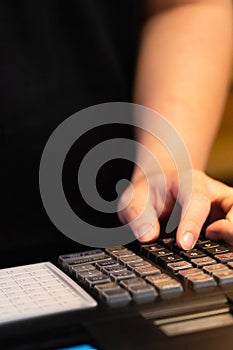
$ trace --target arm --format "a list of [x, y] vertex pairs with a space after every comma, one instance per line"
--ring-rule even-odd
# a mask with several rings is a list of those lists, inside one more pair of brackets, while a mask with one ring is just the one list
[[[232, 48], [232, 4], [230, 0], [166, 0], [151, 0], [149, 4], [153, 14], [148, 18], [143, 31], [135, 83], [135, 102], [149, 107], [157, 111], [170, 121], [182, 137], [190, 155], [193, 168], [198, 170], [194, 172], [194, 189], [189, 211], [179, 226], [177, 236], [178, 244], [184, 248], [189, 249], [193, 246], [198, 237], [202, 226], [210, 212], [212, 202], [223, 200], [222, 193], [226, 190], [227, 196], [233, 198], [232, 189], [227, 189], [221, 184], [209, 178], [203, 173], [211, 146], [218, 127], [228, 88], [231, 64]], [[170, 185], [174, 167], [166, 152], [159, 142], [143, 131], [139, 131], [136, 136], [137, 140], [151, 150], [155, 155], [165, 171], [168, 185], [172, 197], [176, 191], [174, 183]], [[148, 206], [147, 212], [144, 216], [144, 223], [136, 223], [132, 231], [143, 231], [139, 227], [154, 226], [140, 237], [140, 241], [149, 241], [157, 237], [159, 233], [159, 223], [154, 224], [156, 217], [156, 201], [159, 201], [157, 195]], [[132, 179], [136, 189], [134, 198], [128, 208], [120, 214], [121, 220], [130, 222], [134, 217], [139, 202], [144, 200], [141, 196], [145, 183], [139, 169], [135, 167]], [[144, 170], [154, 173], [150, 163], [144, 162]], [[233, 199], [227, 207], [223, 212], [229, 212], [233, 203]], [[185, 193], [181, 202], [182, 207], [185, 202]], [[233, 231], [233, 219], [229, 230]], [[184, 239], [184, 235], [188, 232], [190, 236]], [[172, 202], [168, 200], [167, 206], [171, 206]], [[215, 193], [219, 193], [218, 198]]]

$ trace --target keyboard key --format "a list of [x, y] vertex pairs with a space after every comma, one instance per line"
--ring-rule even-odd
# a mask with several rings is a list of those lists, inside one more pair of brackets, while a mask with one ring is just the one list
[[206, 241], [208, 242], [197, 243], [197, 247], [204, 250], [212, 248], [220, 246], [219, 245], [219, 244], [213, 241]]
[[127, 249], [123, 249], [125, 250], [119, 250], [115, 252], [113, 252], [110, 254], [118, 260], [123, 257], [127, 257], [132, 255], [136, 255], [133, 252]]
[[137, 268], [143, 267], [141, 268], [147, 267], [151, 267], [152, 265], [148, 262], [144, 260], [137, 262], [128, 263], [127, 267], [133, 271]]
[[183, 260], [180, 256], [175, 254], [170, 254], [172, 255], [169, 255], [158, 257], [158, 263], [162, 265], [162, 266], [166, 266], [168, 263], [181, 261]]
[[228, 283], [233, 283], [233, 270], [228, 269], [226, 270], [222, 270], [214, 272], [213, 275], [216, 279], [217, 281], [220, 285]]
[[195, 266], [199, 268], [203, 267], [204, 266], [209, 265], [216, 264], [216, 260], [215, 260], [210, 257], [206, 256], [206, 257], [194, 259], [191, 260], [191, 263]]
[[127, 270], [123, 265], [117, 264], [118, 265], [107, 266], [103, 268], [103, 272], [104, 272], [109, 275], [114, 272], [124, 271], [128, 271]]
[[129, 263], [138, 262], [142, 261], [142, 258], [134, 254], [134, 255], [129, 256], [120, 258], [120, 262], [125, 266], [128, 266]]
[[58, 260], [60, 264], [65, 265], [69, 262], [81, 260], [86, 258], [99, 257], [103, 256], [106, 254], [100, 249], [95, 249], [87, 251], [81, 252], [80, 252], [72, 254], [68, 254], [59, 256]]
[[81, 271], [76, 272], [76, 276], [79, 280], [84, 282], [85, 279], [89, 277], [93, 277], [101, 275], [101, 272], [99, 270], [95, 269], [96, 270], [87, 271], [83, 271], [79, 272]]
[[171, 278], [163, 281], [161, 281], [163, 280], [155, 282], [152, 284], [158, 289], [159, 293], [163, 295], [163, 294], [172, 293], [176, 294], [177, 293], [181, 293], [183, 290], [182, 286], [180, 282], [174, 279]]
[[186, 269], [192, 268], [192, 264], [186, 261], [177, 261], [179, 262], [175, 262], [167, 264], [167, 268], [174, 273], [175, 273], [181, 270]]
[[106, 283], [111, 282], [110, 278], [106, 275], [102, 274], [101, 275], [90, 277], [85, 278], [85, 282], [91, 287], [95, 286], [97, 284]]
[[126, 248], [123, 246], [113, 246], [115, 247], [110, 247], [105, 249], [105, 251], [109, 253], [116, 252], [121, 250], [125, 250]]
[[216, 286], [216, 282], [213, 277], [207, 274], [203, 273], [202, 273], [200, 274], [199, 274], [187, 276], [188, 282], [189, 285], [195, 289], [199, 289], [199, 288]]
[[122, 288], [118, 288], [120, 289], [104, 290], [103, 291], [101, 295], [102, 297], [109, 306], [124, 306], [128, 305], [131, 300], [131, 297], [128, 291], [127, 291]]
[[115, 260], [111, 258], [108, 260], [106, 260], [95, 263], [95, 267], [102, 271], [104, 267], [111, 266], [119, 265], [117, 264], [119, 263]]
[[145, 278], [146, 280], [147, 281], [153, 285], [157, 284], [157, 282], [164, 281], [172, 278], [168, 275], [163, 273], [162, 274], [156, 275], [148, 276]]
[[151, 265], [152, 266], [146, 267], [139, 267], [134, 270], [134, 271], [137, 275], [141, 277], [145, 277], [150, 275], [154, 275], [161, 274], [160, 268], [159, 270], [158, 268]]
[[228, 252], [230, 253], [218, 254], [215, 256], [216, 260], [217, 260], [222, 263], [227, 263], [225, 262], [233, 261], [233, 252]]
[[206, 256], [206, 254], [202, 251], [194, 249], [193, 250], [185, 251], [181, 251], [181, 253], [182, 257], [183, 257], [189, 261], [190, 261], [195, 258], [201, 258]]
[[178, 274], [182, 279], [186, 281], [189, 276], [197, 275], [202, 274], [204, 273], [199, 269], [197, 268], [192, 268], [190, 269], [179, 270]]
[[127, 289], [131, 286], [136, 285], [145, 285], [147, 284], [144, 279], [137, 277], [129, 279], [125, 280], [122, 280], [120, 283], [120, 285]]
[[130, 293], [134, 301], [139, 304], [144, 303], [152, 302], [156, 298], [158, 294], [155, 289], [155, 288], [150, 285], [146, 283], [144, 284], [138, 285], [134, 285], [130, 286], [128, 290]]
[[161, 250], [165, 250], [163, 249], [165, 248], [160, 245], [156, 243], [153, 244], [146, 245], [142, 245], [141, 247], [141, 251], [145, 256], [149, 258], [150, 257], [150, 253], [154, 252], [155, 250], [155, 252]]
[[87, 272], [88, 271], [95, 270], [95, 267], [93, 265], [89, 264], [85, 264], [83, 265], [74, 265], [70, 266], [69, 272], [74, 275], [76, 276], [76, 273], [79, 272], [83, 271]]
[[124, 269], [126, 270], [118, 271], [120, 272], [115, 272], [110, 274], [110, 277], [116, 282], [120, 281], [124, 279], [133, 278], [137, 276], [131, 271]]
[[110, 282], [108, 283], [104, 283], [98, 284], [94, 286], [95, 291], [97, 291], [99, 295], [100, 294], [105, 290], [113, 290], [118, 289], [118, 290], [122, 288], [117, 284], [114, 282]]
[[220, 264], [209, 265], [211, 266], [206, 266], [203, 268], [203, 272], [204, 271], [210, 274], [211, 275], [216, 272], [223, 270], [228, 270], [228, 267], [226, 265], [219, 263]]
[[211, 249], [206, 249], [206, 252], [212, 256], [213, 257], [215, 257], [216, 254], [221, 254], [230, 252], [228, 251], [230, 250], [222, 246], [217, 246], [219, 247], [209, 248]]
[[228, 261], [227, 266], [233, 269], [233, 262], [229, 262]]
[[172, 255], [173, 254], [170, 250], [166, 249], [164, 249], [162, 250], [150, 252], [150, 256], [149, 258], [153, 261], [157, 262], [159, 257], [163, 257], [168, 255]]

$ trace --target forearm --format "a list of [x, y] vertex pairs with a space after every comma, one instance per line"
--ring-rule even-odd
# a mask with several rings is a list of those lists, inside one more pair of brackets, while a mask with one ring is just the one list
[[[160, 4], [145, 25], [142, 37], [135, 82], [135, 102], [149, 107], [157, 111], [172, 123], [183, 139], [191, 158], [193, 168], [204, 170], [210, 148], [217, 130], [228, 88], [230, 72], [232, 51], [232, 7], [230, 0], [174, 1], [155, 1], [155, 3]], [[137, 140], [146, 146], [156, 155], [162, 166], [168, 167], [168, 156], [159, 142], [142, 131], [137, 131]], [[151, 166], [149, 164], [145, 164], [146, 169]], [[136, 169], [133, 176], [137, 176]]]

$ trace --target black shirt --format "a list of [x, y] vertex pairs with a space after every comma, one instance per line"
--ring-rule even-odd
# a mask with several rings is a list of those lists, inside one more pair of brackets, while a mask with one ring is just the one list
[[35, 1], [27, 0], [18, 2], [3, 0], [0, 4], [0, 40], [1, 44], [0, 55], [0, 83], [1, 105], [0, 116], [1, 138], [0, 142], [1, 178], [1, 200], [3, 207], [0, 225], [1, 246], [5, 246], [11, 239], [15, 242], [21, 240], [20, 232], [28, 232], [27, 241], [36, 239], [34, 233], [40, 226], [50, 225], [40, 199], [38, 180], [38, 173], [40, 158], [45, 144], [51, 133], [63, 120], [79, 110], [95, 104], [114, 101], [131, 101], [133, 81], [140, 32], [143, 16], [143, 0], [107, 0]]

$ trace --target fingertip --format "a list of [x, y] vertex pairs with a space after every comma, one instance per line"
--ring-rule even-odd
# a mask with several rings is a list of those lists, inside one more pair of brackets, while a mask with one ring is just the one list
[[177, 243], [181, 249], [182, 248], [184, 250], [188, 250], [193, 249], [193, 248], [195, 245], [197, 240], [195, 235], [191, 232], [184, 232], [184, 233], [178, 236], [177, 239]]
[[141, 226], [136, 230], [135, 235], [140, 242], [143, 243], [148, 243], [157, 239], [159, 235], [159, 229], [158, 225], [144, 225], [142, 226]]

